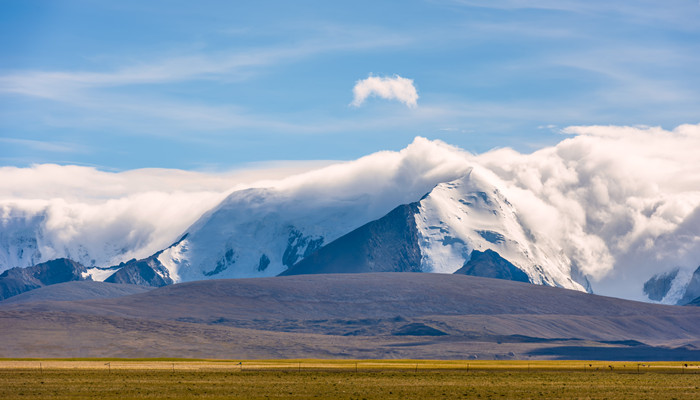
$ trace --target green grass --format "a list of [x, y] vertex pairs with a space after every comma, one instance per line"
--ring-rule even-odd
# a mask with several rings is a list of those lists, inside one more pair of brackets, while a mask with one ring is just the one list
[[518, 398], [615, 399], [700, 399], [700, 373], [697, 362], [684, 369], [682, 363], [646, 363], [637, 374], [636, 363], [610, 363], [574, 361], [558, 362], [439, 361], [389, 360], [384, 361], [312, 360], [287, 360], [243, 361], [242, 367], [235, 361], [152, 360], [91, 359], [76, 361], [54, 360], [9, 360], [0, 362], [0, 399], [40, 398], [73, 399], [93, 398], [106, 399], [160, 399], [167, 398], [238, 399], [312, 398], [353, 399], [514, 399]]

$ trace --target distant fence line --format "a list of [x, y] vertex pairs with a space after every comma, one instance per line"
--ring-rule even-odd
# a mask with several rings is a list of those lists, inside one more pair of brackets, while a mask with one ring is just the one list
[[625, 362], [559, 361], [504, 362], [498, 361], [413, 361], [409, 360], [397, 362], [392, 361], [334, 360], [285, 360], [263, 361], [250, 360], [164, 361], [96, 360], [0, 360], [0, 369], [20, 369], [35, 370], [40, 373], [58, 369], [77, 369], [104, 370], [109, 373], [121, 370], [168, 370], [172, 372], [207, 371], [253, 372], [258, 371], [344, 371], [365, 372], [398, 371], [414, 372], [423, 371], [459, 370], [466, 373], [479, 371], [486, 372], [511, 371], [528, 372], [573, 372], [596, 373], [633, 373], [700, 374], [700, 362]]

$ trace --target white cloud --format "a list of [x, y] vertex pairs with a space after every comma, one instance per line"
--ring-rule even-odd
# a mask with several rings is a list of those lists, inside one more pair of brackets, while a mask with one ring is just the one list
[[576, 135], [555, 145], [525, 156], [507, 148], [478, 156], [478, 162], [495, 173], [503, 182], [504, 191], [522, 213], [527, 223], [538, 233], [555, 239], [580, 269], [594, 279], [594, 289], [602, 293], [641, 299], [641, 284], [653, 274], [677, 267], [693, 269], [700, 265], [700, 225], [691, 223], [700, 215], [700, 160], [696, 149], [700, 148], [700, 125], [682, 125], [671, 131], [656, 127], [623, 127], [611, 126], [569, 127], [564, 132]]
[[361, 106], [368, 97], [375, 96], [390, 100], [397, 100], [409, 107], [416, 107], [418, 96], [417, 91], [413, 84], [413, 80], [396, 75], [393, 77], [380, 77], [370, 76], [366, 79], [357, 81], [353, 89], [354, 98], [351, 104], [356, 107]]
[[[228, 173], [205, 173], [159, 169], [141, 169], [117, 173], [100, 171], [90, 167], [46, 164], [26, 168], [0, 167], [0, 249], [0, 268], [24, 266], [58, 257], [71, 257], [83, 263], [103, 266], [112, 265], [128, 259], [145, 257], [170, 245], [203, 213], [213, 207], [232, 191], [253, 186], [265, 186], [282, 178], [327, 165], [329, 162], [282, 162], [273, 164], [258, 165], [253, 169], [244, 169]], [[35, 241], [42, 257], [32, 260], [32, 254], [11, 252], [18, 240]], [[11, 254], [4, 254], [8, 247]]]
[[[75, 70], [49, 70], [33, 69], [0, 71], [0, 96], [19, 96], [48, 100], [68, 107], [54, 113], [48, 108], [39, 113], [39, 120], [50, 125], [85, 128], [106, 127], [120, 131], [146, 132], [170, 136], [184, 129], [189, 134], [192, 129], [200, 131], [243, 129], [250, 128], [281, 132], [327, 132], [328, 127], [336, 130], [347, 122], [322, 124], [309, 123], [309, 118], [302, 118], [298, 121], [286, 121], [277, 116], [257, 113], [231, 103], [215, 105], [206, 102], [177, 99], [162, 93], [153, 86], [196, 81], [202, 82], [213, 81], [229, 84], [248, 79], [252, 76], [263, 73], [265, 69], [298, 62], [308, 57], [329, 53], [402, 46], [412, 41], [409, 36], [373, 29], [341, 29], [337, 26], [332, 33], [324, 31], [323, 39], [304, 40], [289, 45], [227, 50], [215, 52], [190, 52], [175, 56], [157, 56], [145, 58], [143, 62], [123, 61], [138, 58], [131, 55], [113, 58], [117, 61], [112, 68]], [[151, 85], [151, 90], [131, 94], [132, 87]]]
[[[28, 168], [0, 167], [0, 248], [5, 249], [8, 243], [20, 237], [37, 238], [42, 261], [57, 257], [68, 256], [84, 263], [94, 263], [101, 266], [112, 265], [128, 259], [146, 257], [171, 244], [199, 217], [233, 191], [250, 187], [275, 187], [304, 202], [349, 201], [359, 198], [367, 199], [366, 213], [377, 219], [400, 203], [411, 202], [425, 194], [438, 182], [455, 179], [466, 171], [465, 152], [443, 143], [419, 138], [401, 152], [379, 152], [351, 162], [336, 163], [322, 168], [328, 161], [296, 163], [285, 162], [254, 166], [250, 169], [227, 174], [203, 173], [176, 170], [146, 169], [116, 173], [99, 171], [93, 168], [79, 166], [39, 165]], [[32, 264], [26, 253], [21, 261], [17, 256], [4, 259], [0, 253], [0, 267]]]

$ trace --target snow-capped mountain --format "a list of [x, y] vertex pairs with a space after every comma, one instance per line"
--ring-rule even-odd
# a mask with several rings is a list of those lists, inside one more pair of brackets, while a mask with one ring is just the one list
[[43, 261], [41, 249], [42, 244], [42, 232], [41, 227], [45, 219], [45, 215], [41, 213], [36, 214], [28, 213], [7, 206], [0, 208], [0, 270], [5, 270], [14, 267], [26, 267], [35, 265]]
[[[399, 152], [380, 152], [349, 162], [343, 162], [280, 180], [251, 184], [252, 188], [235, 191], [196, 220], [190, 217], [211, 200], [210, 196], [178, 197], [177, 193], [167, 196], [143, 195], [135, 199], [75, 204], [60, 200], [14, 203], [12, 199], [0, 203], [1, 232], [8, 239], [0, 243], [0, 271], [14, 267], [27, 267], [43, 261], [64, 257], [80, 261], [94, 280], [102, 281], [111, 277], [117, 269], [129, 266], [130, 272], [138, 272], [145, 263], [165, 282], [186, 280], [277, 275], [316, 249], [365, 223], [380, 218], [397, 205], [415, 201], [437, 184], [461, 176], [470, 166], [467, 153], [441, 142], [417, 138], [412, 144]], [[189, 220], [197, 221], [188, 228], [173, 228]], [[187, 240], [167, 246], [185, 235]]]
[[528, 227], [524, 225], [514, 207], [495, 186], [489, 183], [478, 171], [474, 170], [462, 178], [436, 186], [430, 193], [421, 200], [416, 218], [420, 239], [419, 243], [422, 256], [422, 269], [427, 272], [453, 273], [469, 260], [473, 250], [493, 250], [527, 274], [532, 283], [581, 290], [585, 290], [584, 286], [572, 278], [571, 262], [556, 245], [545, 237], [539, 237]]
[[[284, 272], [285, 275], [298, 274], [340, 272], [414, 271], [445, 273], [454, 273], [470, 261], [473, 254], [492, 254], [517, 268], [519, 280], [525, 280], [533, 283], [585, 291], [585, 286], [573, 279], [570, 260], [558, 249], [545, 239], [537, 238], [520, 221], [514, 208], [503, 195], [476, 172], [472, 171], [460, 179], [440, 184], [417, 202], [399, 207], [381, 219], [371, 222], [324, 247]], [[479, 273], [479, 268], [465, 271], [478, 275], [497, 276], [494, 270]]]
[[454, 273], [459, 274], [487, 277], [497, 279], [509, 280], [530, 283], [531, 279], [526, 273], [502, 257], [495, 251], [488, 249], [484, 251], [473, 250], [471, 254], [470, 259], [465, 265]]
[[369, 199], [360, 198], [352, 200], [318, 199], [308, 199], [281, 190], [267, 189], [249, 189], [233, 193], [216, 208], [207, 213], [186, 232], [187, 236], [176, 245], [164, 250], [156, 259], [167, 269], [171, 279], [176, 282], [206, 279], [261, 277], [278, 275], [322, 246], [355, 229], [364, 223], [380, 217], [385, 211], [372, 210], [369, 206]]
[[39, 264], [25, 268], [16, 267], [5, 271], [0, 275], [0, 300], [20, 294], [27, 291], [50, 285], [72, 281], [89, 280], [85, 267], [78, 263], [68, 259], [62, 258]]
[[145, 240], [133, 229], [127, 226], [122, 227], [126, 234], [120, 235], [102, 235], [98, 228], [93, 230], [92, 235], [85, 234], [80, 238], [72, 237], [77, 227], [62, 227], [50, 207], [43, 205], [31, 211], [10, 204], [0, 204], [0, 272], [16, 267], [24, 268], [55, 259], [64, 258], [75, 261], [87, 267], [105, 267], [128, 258], [132, 252], [144, 246]]
[[655, 275], [644, 284], [644, 292], [650, 300], [657, 301], [667, 304], [685, 305], [699, 298], [700, 296], [700, 266], [693, 272], [677, 268], [667, 272]]
[[422, 272], [418, 232], [415, 220], [417, 212], [418, 202], [399, 206], [380, 219], [372, 221], [332, 242], [309, 255], [293, 266], [282, 273], [282, 275], [289, 275], [331, 273], [397, 272]]
[[[328, 199], [302, 200], [298, 194], [272, 189], [249, 189], [234, 193], [195, 223], [178, 243], [147, 259], [127, 263], [133, 273], [148, 265], [166, 281], [179, 282], [206, 279], [261, 277], [298, 273], [385, 271], [391, 270], [454, 273], [469, 261], [474, 250], [481, 252], [492, 250], [526, 274], [530, 282], [585, 291], [585, 286], [572, 278], [571, 263], [561, 251], [544, 238], [538, 238], [520, 222], [516, 210], [496, 188], [473, 170], [461, 178], [440, 184], [413, 203], [401, 206], [379, 217], [364, 198], [347, 201]], [[119, 282], [133, 283], [127, 279]]]
[[[385, 271], [416, 271], [442, 273], [453, 273], [469, 262], [474, 251], [478, 254], [491, 251], [524, 273], [529, 282], [578, 290], [588, 290], [587, 282], [572, 270], [572, 263], [554, 242], [536, 234], [522, 222], [517, 211], [485, 173], [475, 167], [461, 173], [444, 174], [431, 179], [442, 183], [432, 183], [428, 180], [409, 188], [378, 187], [385, 192], [377, 195], [366, 188], [338, 196], [275, 187], [246, 189], [234, 192], [187, 229], [176, 243], [144, 259], [133, 259], [108, 268], [96, 266], [89, 254], [76, 253], [73, 257], [88, 267], [84, 275], [92, 280], [158, 286], [180, 282], [207, 279], [262, 277], [299, 273]], [[15, 223], [15, 228], [2, 230], [4, 244], [24, 241], [24, 245], [8, 246], [14, 256], [6, 263], [24, 263], [42, 258], [41, 218], [36, 220], [24, 219], [25, 225]], [[345, 265], [332, 264], [342, 259]], [[80, 242], [73, 245], [80, 250]]]

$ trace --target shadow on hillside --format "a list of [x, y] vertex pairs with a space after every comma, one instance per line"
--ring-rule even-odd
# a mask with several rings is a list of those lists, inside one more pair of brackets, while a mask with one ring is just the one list
[[627, 360], [644, 361], [692, 361], [700, 359], [700, 350], [683, 347], [681, 348], [669, 348], [646, 346], [622, 347], [605, 347], [581, 346], [560, 346], [556, 347], [543, 348], [531, 351], [526, 355], [533, 356], [552, 356], [562, 360], [576, 360], [574, 359], [586, 360], [627, 361]]

